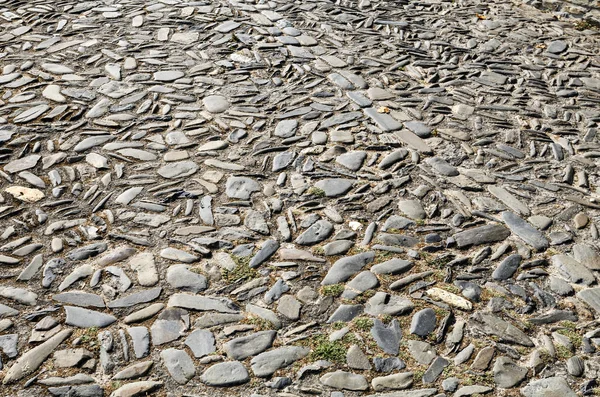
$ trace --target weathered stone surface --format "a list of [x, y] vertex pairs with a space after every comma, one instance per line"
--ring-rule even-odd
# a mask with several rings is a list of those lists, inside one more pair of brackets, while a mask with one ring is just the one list
[[180, 384], [186, 384], [195, 374], [195, 366], [192, 360], [185, 351], [172, 348], [161, 351], [161, 357], [166, 368], [174, 381]]
[[242, 363], [238, 361], [231, 362], [227, 362], [216, 364], [208, 368], [200, 377], [201, 381], [211, 386], [233, 386], [242, 384], [248, 382], [250, 379], [248, 372]]
[[538, 251], [546, 249], [549, 245], [548, 240], [544, 237], [542, 233], [537, 230], [524, 220], [510, 211], [506, 211], [502, 213], [502, 217], [509, 229], [524, 241]]
[[320, 382], [325, 385], [331, 387], [338, 389], [343, 389], [348, 390], [359, 391], [368, 389], [368, 385], [367, 381], [363, 375], [355, 374], [347, 372], [341, 371], [335, 371], [337, 372], [328, 373], [324, 375], [320, 378]]
[[487, 225], [478, 227], [463, 231], [458, 233], [453, 236], [456, 241], [459, 248], [464, 248], [469, 246], [487, 244], [502, 241], [510, 235], [510, 231], [501, 225]]
[[529, 382], [528, 384], [520, 389], [522, 395], [526, 397], [551, 397], [555, 396], [572, 397], [578, 396], [569, 386], [566, 380], [562, 377], [551, 377], [542, 379]]
[[375, 258], [375, 252], [368, 252], [340, 259], [334, 263], [321, 283], [323, 285], [327, 285], [334, 284], [345, 281], [354, 275]]
[[[548, 380], [548, 392], [591, 394], [600, 369], [594, 360], [599, 339], [593, 320], [600, 311], [598, 161], [600, 77], [596, 10], [591, 0], [507, 2], [470, 0], [409, 2], [317, 1], [60, 0], [0, 1], [0, 309], [0, 369], [8, 373], [29, 353], [71, 327], [76, 335], [63, 341], [52, 359], [6, 387], [6, 395], [46, 394], [67, 397], [221, 394], [225, 396], [311, 394], [400, 397], [492, 395], [540, 394], [534, 382]], [[568, 384], [552, 384], [562, 376]]]
[[579, 284], [590, 285], [595, 282], [595, 276], [589, 269], [578, 262], [573, 258], [567, 255], [560, 254], [552, 256], [552, 265], [558, 272], [564, 278], [571, 282]]
[[15, 362], [6, 372], [3, 381], [5, 385], [19, 380], [33, 372], [39, 367], [54, 350], [58, 346], [68, 338], [72, 334], [72, 330], [62, 330], [42, 344], [31, 349], [25, 353], [20, 357]]
[[528, 370], [526, 368], [518, 366], [514, 361], [507, 357], [498, 357], [495, 362], [493, 369], [494, 375], [494, 381], [496, 385], [502, 388], [510, 388], [517, 385], [526, 378]]
[[236, 360], [244, 360], [245, 358], [259, 354], [271, 347], [276, 335], [276, 331], [262, 331], [250, 335], [233, 339], [224, 344], [223, 348], [228, 356]]
[[475, 312], [470, 318], [470, 323], [476, 328], [487, 334], [494, 335], [506, 342], [530, 347], [534, 345], [529, 337], [516, 327], [494, 315], [480, 312]]
[[66, 324], [82, 328], [89, 328], [93, 327], [102, 328], [106, 327], [118, 320], [113, 315], [108, 314], [72, 306], [65, 306], [66, 320]]
[[291, 365], [296, 361], [306, 356], [310, 351], [309, 349], [297, 346], [286, 346], [262, 353], [254, 357], [251, 361], [251, 367], [255, 376], [260, 377], [267, 377], [271, 375], [278, 369]]

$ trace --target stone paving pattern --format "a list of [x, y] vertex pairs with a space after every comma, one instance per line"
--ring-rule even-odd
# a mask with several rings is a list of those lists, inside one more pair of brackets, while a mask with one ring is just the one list
[[599, 206], [600, 37], [595, 30], [576, 31], [573, 23], [525, 5], [497, 0], [413, 1], [357, 1], [2, 0], [0, 14], [0, 396], [124, 397], [129, 396], [365, 396], [378, 397], [479, 396], [570, 397], [600, 393], [600, 301]]

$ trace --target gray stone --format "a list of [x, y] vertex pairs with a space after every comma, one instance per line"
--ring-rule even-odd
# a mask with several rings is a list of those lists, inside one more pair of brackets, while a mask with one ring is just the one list
[[409, 218], [417, 220], [421, 220], [425, 219], [426, 215], [425, 211], [420, 201], [416, 200], [401, 200], [398, 204], [400, 211], [404, 213]]
[[259, 266], [266, 261], [279, 249], [280, 245], [277, 240], [267, 240], [260, 249], [254, 257], [250, 260], [249, 265], [251, 268], [255, 268]]
[[223, 387], [234, 386], [246, 383], [250, 380], [248, 372], [242, 363], [238, 361], [231, 362], [227, 362], [216, 364], [210, 367], [200, 376], [200, 380], [204, 383], [210, 386], [218, 386]]
[[167, 71], [163, 71], [155, 72], [153, 76], [155, 81], [166, 82], [171, 82], [183, 77], [185, 75], [184, 72], [171, 70], [165, 70]]
[[368, 300], [364, 311], [374, 316], [384, 315], [389, 315], [394, 316], [409, 313], [415, 307], [411, 300], [398, 295], [387, 294], [386, 292], [378, 291], [375, 295]]
[[226, 188], [225, 192], [228, 197], [243, 200], [248, 200], [253, 193], [260, 191], [260, 187], [258, 183], [252, 179], [245, 177], [232, 177], [227, 178], [226, 184]]
[[337, 240], [323, 246], [323, 251], [326, 256], [335, 256], [344, 254], [348, 252], [354, 245], [354, 241], [348, 240]]
[[79, 248], [75, 249], [71, 251], [67, 254], [67, 258], [74, 261], [78, 261], [83, 260], [96, 256], [101, 253], [105, 251], [108, 247], [106, 243], [102, 242], [103, 243], [98, 243], [92, 244]]
[[584, 366], [584, 362], [581, 358], [577, 356], [573, 356], [568, 359], [566, 363], [567, 365], [567, 370], [570, 375], [577, 377], [579, 377], [583, 375], [585, 367]]
[[216, 351], [215, 343], [215, 339], [211, 331], [200, 329], [192, 332], [188, 336], [185, 340], [185, 343], [190, 349], [196, 358], [201, 358], [207, 355], [211, 354]]
[[387, 327], [380, 320], [376, 318], [373, 326], [371, 329], [371, 333], [377, 344], [383, 351], [389, 354], [398, 355], [400, 342], [402, 335], [400, 326], [397, 320], [393, 320]]
[[413, 265], [412, 262], [396, 258], [378, 264], [371, 267], [371, 272], [375, 274], [389, 274], [396, 275], [404, 273], [411, 269]]
[[394, 230], [402, 230], [415, 225], [415, 222], [407, 218], [400, 216], [396, 215], [392, 215], [387, 219], [382, 228], [383, 232]]
[[149, 372], [154, 363], [152, 360], [142, 362], [133, 364], [127, 367], [120, 371], [112, 377], [112, 380], [125, 380], [136, 379], [145, 375]]
[[515, 386], [522, 382], [527, 376], [528, 369], [526, 368], [518, 366], [514, 361], [507, 357], [498, 357], [493, 367], [494, 381], [496, 385], [502, 388], [510, 388]]
[[77, 348], [75, 349], [68, 349], [56, 351], [53, 356], [55, 366], [62, 368], [74, 367], [78, 366], [82, 364], [93, 357], [92, 353], [86, 349], [82, 348]]
[[328, 238], [333, 232], [333, 225], [326, 220], [319, 220], [312, 225], [305, 231], [300, 235], [299, 235], [295, 241], [297, 244], [304, 245], [313, 245], [318, 243]]
[[53, 300], [59, 302], [68, 304], [73, 305], [85, 307], [93, 307], [102, 308], [106, 307], [104, 300], [98, 295], [89, 293], [81, 292], [67, 292], [65, 293], [57, 294], [53, 296]]
[[532, 381], [520, 389], [521, 394], [525, 397], [576, 397], [577, 395], [569, 386], [564, 377], [560, 377], [551, 377]]
[[346, 356], [346, 362], [349, 368], [355, 369], [366, 370], [371, 370], [371, 364], [368, 358], [364, 353], [359, 346], [355, 345], [351, 345], [348, 349]]
[[137, 382], [128, 383], [120, 387], [114, 391], [111, 395], [111, 397], [127, 397], [140, 396], [146, 394], [159, 387], [163, 385], [163, 382], [157, 381], [139, 381]]
[[600, 270], [600, 256], [595, 248], [590, 245], [586, 244], [573, 244], [573, 255], [576, 261], [577, 261], [586, 267], [591, 270]]
[[11, 173], [18, 173], [25, 170], [33, 168], [36, 166], [41, 157], [40, 155], [32, 155], [25, 157], [18, 160], [12, 161], [8, 163], [4, 166], [4, 171]]
[[180, 162], [176, 162], [170, 163], [158, 168], [157, 173], [164, 178], [171, 179], [186, 177], [194, 174], [198, 171], [199, 167], [195, 162], [191, 161], [182, 161]]
[[251, 363], [251, 368], [255, 376], [260, 377], [268, 377], [281, 368], [291, 365], [296, 361], [305, 357], [310, 353], [310, 349], [298, 346], [284, 346], [267, 352], [264, 352], [252, 358]]
[[413, 376], [414, 376], [412, 372], [406, 372], [402, 373], [398, 373], [385, 376], [381, 377], [377, 377], [373, 378], [371, 383], [373, 388], [375, 391], [398, 390], [407, 389], [411, 387], [413, 383]]
[[298, 120], [290, 119], [288, 120], [284, 120], [279, 122], [275, 128], [274, 135], [281, 138], [288, 138], [294, 136], [299, 123], [296, 121]]
[[548, 240], [544, 237], [542, 233], [537, 230], [527, 222], [515, 214], [509, 211], [502, 212], [502, 218], [511, 231], [536, 250], [540, 251], [548, 248], [549, 244]]
[[505, 240], [510, 234], [510, 230], [501, 225], [497, 224], [488, 225], [472, 228], [458, 233], [452, 236], [460, 249], [475, 245], [479, 245], [492, 243]]
[[434, 310], [430, 308], [426, 308], [419, 311], [413, 315], [411, 322], [410, 333], [415, 334], [422, 337], [425, 337], [435, 330], [437, 320], [436, 315]]
[[528, 347], [534, 347], [533, 343], [529, 337], [513, 325], [492, 314], [487, 314], [480, 312], [475, 312], [469, 318], [471, 326], [489, 335], [495, 335], [501, 340], [510, 343], [517, 344]]
[[327, 323], [344, 322], [348, 322], [363, 313], [364, 309], [364, 306], [359, 304], [357, 305], [352, 305], [341, 304], [337, 308], [332, 314], [327, 321]]
[[406, 364], [401, 360], [397, 357], [388, 357], [386, 358], [378, 357], [373, 358], [373, 363], [375, 371], [380, 372], [387, 373], [396, 370], [400, 370], [405, 368]]
[[163, 350], [160, 355], [166, 368], [174, 381], [180, 384], [186, 384], [195, 374], [195, 366], [193, 361], [185, 351], [172, 348]]
[[444, 379], [442, 382], [442, 387], [444, 391], [452, 392], [456, 390], [459, 384], [459, 379], [455, 377], [451, 377], [451, 378]]
[[341, 165], [353, 171], [358, 171], [362, 166], [367, 156], [367, 153], [363, 151], [353, 151], [355, 152], [350, 152], [342, 154], [336, 158], [336, 162]]
[[479, 395], [483, 394], [488, 393], [494, 390], [492, 387], [479, 385], [472, 385], [470, 386], [464, 386], [459, 389], [454, 393], [454, 397], [459, 397], [475, 395]]
[[232, 301], [226, 298], [217, 298], [198, 295], [194, 295], [182, 293], [172, 294], [169, 299], [168, 306], [201, 311], [215, 311], [223, 313], [236, 313], [239, 311]]
[[72, 334], [72, 330], [69, 329], [61, 331], [43, 343], [29, 350], [19, 357], [16, 361], [6, 372], [2, 383], [5, 385], [19, 380], [37, 370], [38, 368], [55, 349]]
[[192, 263], [198, 261], [199, 257], [182, 250], [170, 247], [168, 247], [160, 251], [160, 255], [162, 258], [169, 259], [175, 261], [187, 263]]
[[512, 277], [516, 271], [518, 269], [522, 259], [521, 255], [514, 254], [505, 258], [497, 267], [492, 274], [492, 278], [496, 280], [506, 280]]
[[336, 197], [341, 196], [347, 193], [352, 187], [355, 181], [347, 179], [335, 178], [337, 179], [324, 179], [319, 181], [315, 183], [315, 187], [322, 190], [326, 197]]
[[269, 235], [269, 230], [268, 225], [265, 219], [261, 213], [253, 210], [249, 210], [246, 214], [244, 221], [244, 226], [251, 230], [264, 235]]
[[554, 255], [551, 259], [553, 267], [557, 270], [560, 275], [572, 283], [588, 285], [589, 286], [595, 282], [595, 276], [589, 269], [578, 262], [573, 258], [567, 255], [560, 254], [558, 255]]
[[369, 263], [371, 263], [375, 257], [375, 252], [371, 251], [369, 252], [363, 253], [340, 259], [334, 263], [322, 281], [320, 285], [327, 285], [336, 284], [347, 280]]
[[72, 306], [64, 306], [66, 317], [66, 324], [82, 328], [92, 328], [90, 327], [104, 328], [118, 320], [114, 316], [99, 312]]
[[377, 112], [377, 109], [373, 108], [366, 108], [362, 110], [381, 130], [385, 132], [389, 132], [398, 130], [402, 128], [402, 124], [400, 123], [391, 116], [389, 114]]
[[[408, 153], [408, 150], [402, 148], [394, 151], [385, 156], [381, 161], [378, 166], [381, 169], [386, 169], [397, 163], [407, 157]], [[394, 216], [393, 214], [390, 218]]]
[[554, 54], [559, 54], [563, 52], [568, 48], [568, 44], [565, 41], [559, 40], [555, 41], [553, 41], [548, 44], [547, 49], [548, 52]]
[[161, 345], [177, 339], [189, 328], [189, 316], [186, 310], [176, 308], [167, 308], [161, 313], [151, 326], [152, 342], [155, 346]]
[[422, 380], [424, 384], [434, 383], [442, 373], [445, 368], [450, 364], [448, 360], [438, 355], [432, 362], [424, 374]]
[[437, 157], [431, 157], [426, 160], [427, 164], [430, 166], [438, 173], [445, 176], [450, 176], [450, 177], [459, 175], [458, 170], [444, 159]]
[[72, 385], [56, 387], [51, 387], [47, 389], [49, 393], [54, 396], [61, 396], [68, 397], [72, 396], [83, 397], [103, 397], [104, 392], [101, 386], [96, 384], [91, 385]]
[[223, 345], [223, 349], [230, 358], [237, 360], [243, 360], [248, 357], [254, 356], [266, 350], [271, 347], [276, 335], [276, 331], [262, 331], [250, 335], [233, 339], [227, 342]]
[[431, 134], [432, 128], [427, 125], [419, 121], [418, 121], [412, 120], [414, 121], [407, 121], [403, 123], [405, 128], [406, 128], [414, 133], [421, 138], [427, 138], [431, 136]]
[[429, 365], [437, 355], [434, 348], [428, 343], [423, 341], [412, 340], [408, 340], [407, 343], [409, 352], [416, 361], [421, 364], [425, 365]]
[[159, 297], [162, 290], [161, 286], [150, 289], [146, 289], [139, 292], [133, 293], [110, 302], [106, 305], [110, 308], [121, 308], [130, 307], [138, 304], [145, 303], [149, 302]]
[[15, 358], [18, 354], [17, 346], [18, 340], [18, 334], [9, 334], [7, 335], [0, 335], [0, 350], [9, 358]]
[[300, 317], [300, 313], [302, 306], [300, 302], [297, 299], [290, 295], [284, 295], [279, 299], [277, 309], [278, 313], [283, 315], [290, 320], [298, 320]]
[[576, 294], [577, 298], [583, 301], [597, 312], [600, 314], [600, 286], [595, 288], [590, 288], [581, 290]]
[[324, 375], [319, 379], [322, 384], [333, 388], [356, 391], [363, 391], [368, 389], [369, 387], [368, 383], [364, 376], [357, 374], [342, 371], [337, 371], [329, 373]]
[[32, 306], [36, 304], [38, 296], [37, 294], [33, 292], [26, 289], [7, 286], [2, 286], [4, 287], [0, 287], [0, 296], [17, 302], [21, 304]]
[[195, 293], [201, 292], [207, 288], [207, 281], [205, 276], [196, 272], [191, 271], [188, 265], [184, 264], [179, 264], [177, 265], [172, 265], [167, 269], [166, 280], [172, 288], [188, 291]]
[[529, 208], [512, 194], [502, 187], [500, 186], [490, 185], [487, 190], [500, 201], [519, 215], [524, 216], [529, 216], [530, 212]]
[[353, 299], [362, 293], [366, 291], [374, 288], [379, 285], [379, 281], [375, 275], [375, 274], [369, 271], [363, 271], [346, 284], [345, 290], [342, 294], [342, 298], [347, 299]]
[[[150, 335], [147, 328], [144, 326], [140, 326], [138, 327], [133, 327], [127, 328], [127, 332], [128, 332], [132, 340], [134, 353], [136, 358], [141, 358], [146, 356], [149, 354], [150, 342]], [[156, 345], [156, 341], [154, 341], [155, 346]], [[154, 336], [154, 330], [153, 333]]]
[[211, 95], [203, 98], [202, 102], [207, 111], [214, 113], [221, 113], [225, 111], [229, 108], [229, 103], [225, 97], [218, 95]]

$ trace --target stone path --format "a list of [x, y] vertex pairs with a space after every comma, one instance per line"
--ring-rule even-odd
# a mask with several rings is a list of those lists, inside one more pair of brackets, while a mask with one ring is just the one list
[[562, 397], [597, 394], [600, 365], [599, 209], [600, 36], [595, 30], [577, 31], [573, 23], [518, 3], [499, 1], [339, 1], [5, 0], [0, 3], [0, 376], [0, 395], [21, 396], [283, 396], [489, 396]]

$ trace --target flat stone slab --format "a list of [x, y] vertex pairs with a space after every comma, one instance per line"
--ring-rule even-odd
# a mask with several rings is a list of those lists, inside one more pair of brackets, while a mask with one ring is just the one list
[[459, 248], [464, 248], [475, 245], [479, 245], [492, 243], [505, 240], [510, 234], [510, 230], [503, 226], [498, 224], [492, 224], [473, 228], [457, 233], [453, 237], [456, 241]]
[[112, 315], [78, 307], [68, 306], [64, 306], [66, 317], [66, 324], [82, 328], [89, 328], [93, 327], [102, 328], [106, 327], [117, 321], [116, 317]]
[[544, 235], [527, 222], [512, 212], [506, 211], [502, 213], [502, 218], [510, 230], [520, 238], [536, 250], [541, 251], [549, 247], [549, 241], [544, 237]]

